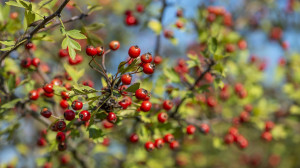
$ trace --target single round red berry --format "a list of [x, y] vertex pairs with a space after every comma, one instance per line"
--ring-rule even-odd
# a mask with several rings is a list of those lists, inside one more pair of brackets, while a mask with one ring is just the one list
[[63, 155], [62, 157], [61, 155], [60, 162], [62, 165], [66, 165], [70, 162], [70, 158], [69, 155]]
[[110, 49], [113, 50], [118, 50], [120, 46], [120, 42], [118, 41], [111, 41], [109, 44]]
[[248, 141], [244, 136], [240, 135], [237, 137], [237, 143], [241, 149], [243, 149], [247, 147], [248, 145]]
[[70, 65], [75, 65], [79, 64], [83, 61], [83, 57], [80, 55], [76, 55], [74, 59], [73, 60], [70, 56], [68, 60], [68, 61]]
[[184, 23], [180, 20], [177, 20], [175, 24], [178, 29], [180, 29], [184, 27]]
[[162, 61], [162, 57], [160, 56], [155, 56], [154, 59], [154, 63], [157, 65], [161, 63]]
[[186, 128], [186, 133], [190, 135], [194, 134], [196, 130], [196, 127], [193, 125], [188, 125]]
[[69, 121], [73, 120], [74, 119], [76, 114], [75, 113], [73, 110], [66, 110], [64, 113], [64, 118]]
[[110, 122], [105, 119], [106, 120], [103, 120], [102, 124], [104, 128], [109, 129], [114, 127], [114, 124]]
[[214, 107], [217, 105], [217, 101], [216, 100], [214, 97], [208, 97], [206, 102], [208, 106], [213, 108]]
[[89, 112], [86, 110], [82, 111], [81, 111], [79, 115], [79, 118], [83, 121], [88, 121], [89, 120], [91, 116], [90, 112]]
[[65, 133], [62, 132], [58, 132], [56, 136], [56, 140], [60, 142], [66, 141], [65, 140], [66, 136], [65, 138]]
[[209, 133], [210, 129], [209, 125], [205, 123], [202, 123], [200, 126], [200, 131], [205, 134]]
[[31, 59], [30, 58], [26, 58], [21, 61], [21, 66], [24, 68], [29, 68], [31, 64]]
[[131, 58], [137, 58], [139, 56], [141, 51], [139, 47], [137, 46], [131, 46], [129, 49], [128, 53]]
[[137, 18], [133, 15], [127, 15], [125, 18], [125, 23], [129, 26], [134, 26], [138, 24], [138, 22]]
[[140, 107], [140, 108], [143, 112], [147, 112], [150, 111], [150, 110], [152, 106], [151, 102], [147, 101], [143, 101]]
[[67, 109], [69, 106], [69, 104], [67, 100], [62, 99], [60, 102], [60, 105], [62, 109]]
[[151, 63], [152, 61], [152, 55], [149, 53], [145, 53], [147, 54], [143, 54], [141, 57], [142, 64], [143, 63]]
[[86, 86], [93, 87], [94, 85], [94, 83], [90, 80], [85, 80], [87, 81], [83, 81], [82, 84]]
[[54, 96], [54, 93], [53, 92], [51, 93], [44, 92], [44, 96], [49, 97], [50, 98]]
[[64, 142], [62, 142], [58, 144], [58, 150], [61, 151], [65, 151], [67, 148], [67, 144]]
[[137, 4], [136, 7], [136, 11], [140, 13], [143, 13], [144, 11], [144, 5], [140, 4]]
[[61, 79], [57, 78], [56, 78], [52, 80], [51, 83], [53, 85], [57, 86], [61, 86], [63, 82], [62, 81]]
[[169, 100], [165, 100], [163, 103], [163, 108], [168, 111], [169, 110], [171, 110], [173, 106], [173, 102]]
[[39, 92], [37, 90], [33, 90], [29, 92], [29, 96], [30, 100], [37, 100], [39, 97]]
[[65, 121], [61, 120], [59, 121], [57, 121], [55, 125], [56, 125], [57, 130], [62, 131], [66, 128], [66, 124]]
[[52, 115], [52, 112], [47, 108], [43, 108], [40, 113], [43, 117], [48, 118]]
[[47, 93], [53, 93], [54, 92], [53, 88], [53, 84], [46, 84], [43, 86], [43, 90]]
[[138, 88], [140, 89], [136, 90], [135, 95], [136, 98], [140, 100], [144, 100], [148, 94], [148, 91], [142, 88]]
[[261, 136], [262, 139], [268, 142], [270, 142], [272, 139], [272, 134], [271, 133], [266, 131], [267, 132], [263, 132]]
[[179, 148], [180, 144], [179, 146], [179, 142], [174, 140], [175, 141], [172, 141], [169, 145], [170, 149], [174, 150]]
[[250, 118], [249, 113], [245, 111], [243, 111], [243, 113], [242, 111], [240, 115], [239, 118], [240, 116], [240, 121], [241, 123], [246, 122], [248, 122]]
[[124, 85], [128, 85], [131, 84], [132, 76], [129, 74], [124, 74], [121, 76], [121, 80]]
[[25, 44], [25, 48], [29, 50], [30, 49], [34, 48], [34, 44], [31, 42], [29, 42]]
[[275, 126], [274, 122], [270, 121], [266, 121], [265, 126], [265, 131], [271, 131], [274, 127]]
[[111, 145], [110, 144], [110, 139], [106, 137], [106, 138], [103, 139], [102, 145], [107, 146]]
[[227, 144], [232, 144], [233, 143], [235, 138], [234, 137], [232, 134], [226, 134], [224, 138], [224, 142]]
[[153, 151], [155, 148], [155, 146], [153, 142], [148, 141], [147, 143], [146, 141], [144, 148], [145, 146], [145, 149], [149, 152]]
[[60, 49], [59, 51], [59, 55], [61, 58], [69, 56], [68, 50], [66, 49]]
[[240, 83], [236, 83], [235, 86], [235, 92], [237, 93], [241, 92], [244, 88], [244, 86]]
[[237, 138], [239, 134], [238, 129], [234, 127], [231, 127], [230, 129], [229, 127], [228, 134], [231, 134], [233, 137], [235, 142], [236, 140], [237, 142]]
[[250, 104], [248, 104], [244, 106], [244, 110], [248, 112], [249, 113], [253, 110], [253, 106]]
[[143, 66], [143, 72], [146, 74], [153, 74], [155, 67], [155, 65], [150, 63], [145, 63]]
[[131, 98], [126, 96], [126, 97], [123, 98], [119, 103], [119, 104], [123, 109], [127, 109], [127, 107], [131, 105], [132, 101], [132, 99]]
[[159, 149], [163, 147], [164, 145], [164, 140], [161, 138], [159, 138], [155, 140], [154, 144], [157, 149]]
[[40, 63], [40, 59], [38, 58], [33, 58], [31, 62], [32, 65], [36, 67], [38, 67]]
[[37, 142], [37, 145], [41, 147], [45, 146], [47, 143], [46, 139], [42, 137], [40, 137]]
[[105, 50], [104, 49], [104, 48], [100, 46], [101, 47], [96, 47], [97, 53], [97, 55], [102, 56], [103, 55]]
[[76, 100], [72, 102], [72, 108], [75, 110], [81, 110], [83, 106], [83, 103], [81, 102], [82, 101]]
[[166, 143], [170, 143], [174, 141], [174, 136], [171, 134], [167, 134], [164, 136], [164, 140]]
[[69, 99], [69, 93], [64, 91], [61, 92], [61, 97], [65, 100]]
[[107, 120], [112, 123], [115, 123], [117, 121], [117, 117], [115, 113], [111, 112], [109, 112], [107, 116]]
[[139, 138], [137, 134], [133, 133], [133, 135], [132, 133], [129, 139], [130, 139], [130, 142], [134, 143], [138, 142]]
[[162, 123], [166, 122], [168, 118], [168, 114], [164, 112], [160, 112], [162, 113], [159, 113], [157, 117], [158, 121]]
[[95, 56], [97, 53], [97, 49], [92, 46], [87, 46], [86, 49], [86, 54], [90, 56]]

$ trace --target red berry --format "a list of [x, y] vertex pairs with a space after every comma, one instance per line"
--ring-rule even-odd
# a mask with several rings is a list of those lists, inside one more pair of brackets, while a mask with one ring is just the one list
[[34, 48], [34, 44], [31, 42], [27, 42], [29, 43], [25, 44], [25, 48], [29, 50], [30, 49]]
[[117, 117], [115, 113], [111, 112], [109, 112], [107, 116], [107, 120], [112, 123], [115, 123], [117, 121]]
[[144, 12], [144, 5], [140, 4], [137, 4], [136, 7], [137, 12], [142, 13]]
[[61, 58], [69, 56], [68, 50], [66, 49], [60, 49], [59, 51], [59, 55]]
[[243, 149], [247, 147], [248, 146], [248, 142], [246, 138], [244, 136], [240, 135], [237, 137], [237, 143], [241, 149]]
[[247, 95], [247, 90], [244, 89], [239, 92], [238, 93], [239, 98], [243, 99], [243, 98], [247, 97], [248, 93]]
[[93, 87], [94, 85], [94, 83], [90, 80], [85, 80], [87, 81], [83, 81], [82, 84], [86, 86]]
[[225, 49], [227, 50], [225, 51], [231, 53], [235, 51], [235, 45], [231, 44], [226, 44]]
[[102, 56], [103, 55], [105, 50], [104, 49], [103, 47], [96, 47], [97, 53], [97, 55]]
[[128, 51], [129, 56], [132, 58], [137, 58], [140, 54], [141, 51], [139, 47], [137, 45], [135, 46], [131, 46]]
[[128, 85], [131, 84], [132, 76], [129, 74], [124, 74], [121, 76], [121, 80], [124, 85]]
[[253, 108], [251, 104], [248, 104], [244, 106], [244, 110], [249, 113], [251, 112]]
[[61, 92], [61, 97], [65, 100], [69, 99], [69, 93], [64, 91]]
[[270, 142], [272, 139], [272, 134], [271, 133], [266, 131], [267, 132], [263, 132], [261, 136], [262, 139], [268, 142]]
[[238, 41], [238, 46], [240, 50], [243, 50], [247, 49], [247, 42], [245, 40], [242, 40]]
[[163, 108], [168, 111], [169, 110], [171, 110], [173, 106], [173, 102], [169, 100], [165, 100], [163, 103]]
[[240, 116], [240, 121], [241, 123], [249, 121], [249, 119], [250, 117], [248, 112], [244, 111], [240, 114], [239, 118]]
[[206, 73], [204, 77], [205, 79], [208, 83], [212, 83], [214, 79], [214, 78], [211, 73], [207, 72], [209, 73]]
[[62, 99], [60, 102], [60, 105], [62, 109], [67, 109], [69, 106], [69, 104], [67, 100]]
[[43, 86], [43, 90], [47, 93], [53, 93], [54, 92], [53, 88], [53, 84], [46, 84]]
[[141, 57], [142, 64], [143, 63], [151, 63], [152, 61], [152, 55], [149, 53], [145, 53], [147, 54], [143, 54]]
[[234, 141], [234, 136], [231, 134], [226, 134], [224, 138], [224, 142], [227, 144], [232, 144]]
[[136, 90], [135, 95], [136, 98], [140, 100], [144, 100], [148, 94], [147, 90], [146, 90], [142, 88], [138, 88], [140, 89]]
[[179, 142], [174, 140], [175, 141], [172, 141], [169, 145], [170, 149], [174, 150], [178, 148], [179, 148]]
[[214, 97], [208, 97], [206, 102], [209, 107], [215, 107], [217, 104], [217, 102]]
[[76, 100], [72, 102], [72, 108], [75, 110], [81, 110], [83, 106], [83, 103], [81, 102], [82, 101]]
[[65, 151], [67, 148], [67, 144], [64, 142], [62, 142], [58, 144], [58, 150], [61, 151]]
[[39, 97], [39, 92], [37, 90], [33, 90], [29, 92], [29, 96], [30, 100], [37, 100]]
[[265, 126], [265, 131], [270, 131], [274, 128], [275, 124], [271, 121], [266, 121]]
[[10, 18], [14, 20], [15, 19], [17, 18], [19, 14], [17, 12], [14, 12], [10, 13]]
[[210, 129], [209, 125], [205, 123], [202, 123], [200, 126], [200, 131], [205, 134], [209, 133]]
[[244, 88], [242, 84], [241, 83], [237, 83], [236, 85], [235, 83], [235, 92], [237, 93], [241, 92]]
[[47, 108], [43, 108], [40, 113], [43, 117], [48, 118], [52, 115], [52, 112]]
[[120, 106], [124, 109], [125, 109], [129, 106], [131, 105], [132, 101], [130, 97], [124, 97], [119, 103]]
[[95, 56], [97, 53], [97, 49], [92, 46], [87, 46], [86, 49], [86, 54], [90, 56]]
[[166, 134], [164, 137], [164, 141], [168, 143], [170, 143], [174, 141], [174, 136], [171, 134]]
[[51, 93], [44, 92], [44, 96], [49, 97], [50, 98], [54, 96], [54, 93], [53, 92]]
[[130, 140], [133, 144], [134, 143], [138, 142], [139, 138], [137, 134], [133, 133], [132, 135], [131, 133]]
[[145, 63], [143, 66], [143, 72], [146, 74], [153, 74], [155, 67], [155, 65], [150, 63]]
[[180, 20], [177, 20], [175, 24], [178, 29], [180, 29], [184, 27], [184, 23]]
[[41, 147], [45, 146], [47, 143], [46, 139], [42, 137], [40, 137], [37, 142], [37, 145]]
[[111, 41], [109, 44], [110, 49], [113, 50], [118, 50], [120, 46], [120, 45], [119, 41]]
[[170, 39], [174, 37], [174, 32], [171, 30], [164, 30], [164, 36], [168, 39]]
[[56, 140], [60, 142], [64, 142], [66, 137], [65, 138], [65, 134], [62, 132], [58, 132], [56, 136]]
[[162, 57], [160, 56], [155, 56], [154, 59], [154, 63], [156, 64], [160, 64], [162, 61]]
[[52, 163], [48, 162], [46, 162], [43, 166], [42, 168], [52, 168]]
[[29, 68], [31, 64], [31, 59], [29, 58], [25, 58], [27, 59], [23, 59], [21, 62], [21, 66], [24, 68]]
[[61, 86], [62, 84], [62, 80], [57, 78], [56, 78], [52, 80], [51, 83], [53, 85], [57, 86]]
[[83, 60], [82, 56], [80, 55], [76, 55], [74, 59], [73, 60], [70, 56], [69, 59], [70, 60], [68, 60], [70, 65], [76, 65], [82, 62]]
[[160, 112], [162, 113], [159, 113], [157, 117], [158, 121], [162, 123], [166, 122], [168, 118], [168, 114], [164, 112]]
[[194, 134], [196, 130], [196, 127], [193, 125], [188, 125], [186, 128], [186, 133], [190, 135]]
[[145, 146], [144, 146], [147, 151], [150, 152], [154, 150], [155, 146], [153, 142], [148, 141], [148, 142], [145, 143]]
[[63, 166], [64, 165], [68, 164], [70, 162], [70, 158], [69, 155], [63, 155], [62, 157], [61, 155], [60, 162]]
[[158, 147], [158, 149], [163, 147], [164, 145], [164, 140], [161, 138], [159, 138], [155, 140], [154, 144], [157, 149]]
[[111, 145], [110, 144], [110, 139], [106, 137], [106, 138], [103, 139], [102, 145], [107, 146]]
[[81, 111], [79, 115], [79, 118], [83, 121], [88, 121], [89, 120], [91, 116], [90, 112], [89, 112], [86, 110], [82, 111]]
[[40, 63], [40, 59], [38, 58], [33, 58], [31, 62], [32, 65], [36, 67], [38, 67]]
[[183, 10], [181, 9], [177, 9], [176, 14], [177, 17], [182, 17], [183, 15]]
[[230, 129], [229, 127], [228, 134], [231, 134], [233, 137], [235, 142], [236, 140], [237, 142], [237, 138], [239, 134], [238, 129], [234, 127], [231, 127]]
[[76, 114], [75, 113], [73, 110], [66, 110], [64, 113], [64, 118], [69, 121], [73, 120], [74, 119]]
[[55, 125], [57, 129], [57, 130], [62, 131], [66, 128], [66, 123], [62, 120], [58, 121], [57, 121]]
[[125, 18], [125, 23], [129, 26], [133, 26], [138, 24], [138, 21], [136, 17], [132, 15], [127, 15]]
[[147, 101], [143, 101], [140, 107], [140, 108], [143, 112], [147, 112], [151, 110], [152, 105], [151, 102]]
[[104, 128], [109, 129], [113, 127], [114, 125], [115, 124], [108, 122], [110, 121], [104, 120], [103, 120], [102, 124]]

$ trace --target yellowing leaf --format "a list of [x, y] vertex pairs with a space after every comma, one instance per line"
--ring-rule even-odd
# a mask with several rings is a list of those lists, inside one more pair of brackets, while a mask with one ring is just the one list
[[157, 20], [150, 20], [148, 23], [148, 27], [153, 30], [156, 34], [160, 34], [160, 33], [162, 29], [161, 23]]

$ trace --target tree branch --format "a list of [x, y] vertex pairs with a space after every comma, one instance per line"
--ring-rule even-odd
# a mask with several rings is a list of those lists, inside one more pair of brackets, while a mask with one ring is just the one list
[[[161, 33], [156, 36], [155, 52], [155, 56], [158, 55], [159, 55], [160, 48], [161, 42]], [[164, 17], [165, 10], [167, 6], [166, 0], [163, 0], [162, 3], [163, 3], [162, 10], [161, 14], [158, 19], [162, 26], [163, 15]]]

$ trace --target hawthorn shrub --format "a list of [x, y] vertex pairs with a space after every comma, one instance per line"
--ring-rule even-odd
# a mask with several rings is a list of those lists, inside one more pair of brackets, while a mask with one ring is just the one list
[[[229, 10], [213, 2], [199, 1], [193, 16], [186, 16], [187, 6], [172, 1], [162, 0], [125, 1], [101, 0], [84, 1], [74, 0], [6, 0], [0, 3], [0, 136], [0, 166], [6, 167], [139, 167], [299, 167], [299, 137], [300, 92], [299, 87], [300, 59], [299, 54], [290, 50], [289, 45], [284, 36], [288, 21], [281, 18], [271, 19], [265, 13], [277, 11], [271, 7], [278, 2], [250, 1], [244, 2], [241, 8], [250, 6], [250, 11], [238, 9]], [[259, 30], [265, 33], [270, 43], [276, 43], [284, 53], [274, 71], [275, 76], [271, 86], [264, 83], [270, 74], [265, 72], [271, 62], [255, 55], [248, 48], [247, 33]], [[297, 10], [299, 2], [288, 0], [286, 13], [290, 18]], [[186, 37], [177, 37], [179, 33], [195, 35], [192, 45], [179, 42]], [[164, 23], [171, 14], [176, 18], [174, 22]], [[187, 51], [180, 57], [173, 56], [181, 52], [180, 47]], [[168, 11], [168, 8], [176, 8], [176, 11]], [[261, 6], [260, 10], [254, 6]], [[137, 36], [143, 40], [136, 40]], [[144, 36], [143, 32], [150, 33]]]

